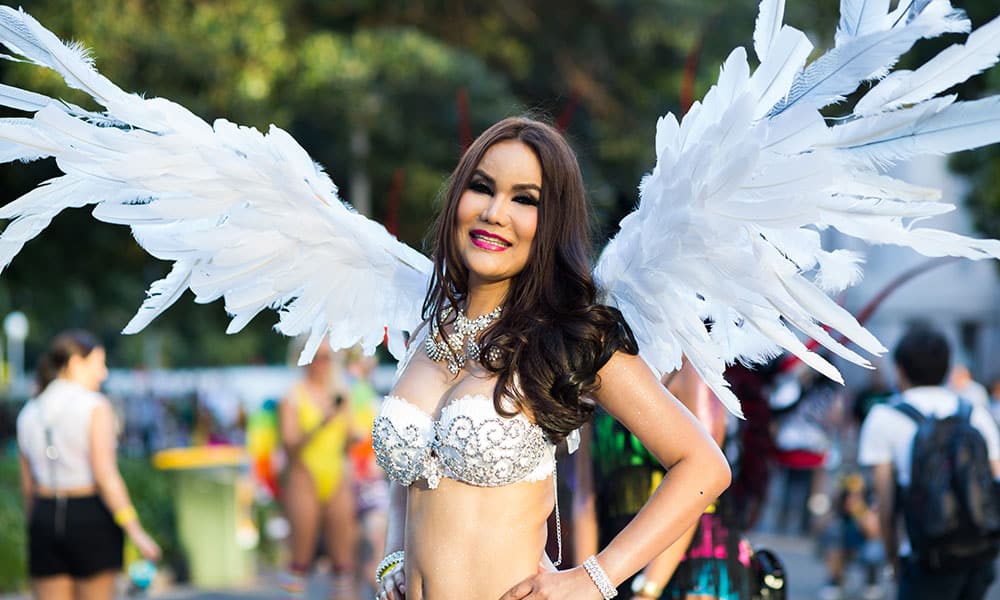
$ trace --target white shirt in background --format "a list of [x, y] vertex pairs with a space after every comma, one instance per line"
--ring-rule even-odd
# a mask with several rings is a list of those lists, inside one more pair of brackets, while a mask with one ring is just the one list
[[[909, 485], [911, 478], [911, 452], [913, 439], [917, 430], [916, 423], [900, 411], [887, 404], [880, 404], [873, 407], [862, 425], [859, 438], [858, 463], [863, 466], [871, 466], [893, 462], [898, 483], [904, 487]], [[958, 396], [947, 388], [935, 386], [923, 386], [910, 389], [902, 393], [902, 399], [926, 416], [941, 418], [954, 414], [958, 407]], [[984, 436], [990, 460], [1000, 459], [1000, 433], [994, 420], [986, 406], [969, 400], [973, 407], [970, 419], [971, 423]]]
[[[88, 487], [95, 484], [91, 464], [90, 441], [90, 428], [92, 411], [99, 403], [108, 401], [100, 394], [86, 389], [68, 380], [56, 379], [49, 384], [41, 394], [26, 403], [17, 417], [17, 436], [20, 452], [27, 458], [35, 482], [50, 489], [59, 490]], [[51, 459], [47, 454], [46, 428], [50, 428], [55, 460]]]

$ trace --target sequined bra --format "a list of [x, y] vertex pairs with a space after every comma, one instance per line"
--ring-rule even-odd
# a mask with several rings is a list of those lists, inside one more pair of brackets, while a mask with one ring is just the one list
[[419, 479], [425, 479], [429, 488], [436, 488], [442, 476], [480, 487], [496, 487], [524, 481], [540, 481], [552, 475], [555, 469], [555, 446], [549, 442], [543, 430], [521, 413], [507, 419], [497, 413], [490, 397], [483, 395], [466, 395], [448, 403], [437, 420], [403, 398], [389, 395], [385, 400], [373, 428], [373, 444], [377, 461], [389, 478], [407, 486]]

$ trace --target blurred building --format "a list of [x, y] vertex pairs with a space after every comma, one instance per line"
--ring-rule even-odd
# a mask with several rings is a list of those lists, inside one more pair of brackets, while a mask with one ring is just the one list
[[[1000, 377], [1000, 281], [997, 261], [960, 259], [930, 269], [899, 287], [881, 304], [866, 325], [890, 351], [878, 364], [887, 368], [891, 380], [891, 350], [906, 328], [912, 323], [926, 322], [943, 331], [951, 340], [954, 358], [966, 364], [976, 379], [986, 384]], [[953, 212], [920, 222], [919, 226], [933, 227], [978, 237], [985, 237], [973, 229], [971, 215], [962, 207], [969, 183], [948, 170], [946, 158], [928, 155], [895, 168], [890, 174], [917, 184], [942, 189], [943, 200], [958, 206]], [[906, 271], [931, 260], [910, 250], [891, 246], [868, 247], [863, 281], [847, 291], [845, 308], [856, 314], [893, 280]], [[848, 387], [862, 387], [869, 379], [868, 371], [840, 361], [838, 365], [844, 374]], [[861, 248], [856, 241], [835, 231], [828, 231], [829, 241], [839, 247]]]

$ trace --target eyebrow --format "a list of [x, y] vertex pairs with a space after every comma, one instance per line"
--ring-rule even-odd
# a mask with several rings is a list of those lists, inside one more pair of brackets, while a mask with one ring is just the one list
[[[511, 188], [514, 190], [534, 190], [541, 194], [541, 187], [532, 183], [522, 183], [520, 184], [516, 184]], [[489, 175], [480, 169], [476, 169], [473, 173], [473, 175], [477, 175], [485, 179], [490, 183], [495, 185], [495, 180]]]

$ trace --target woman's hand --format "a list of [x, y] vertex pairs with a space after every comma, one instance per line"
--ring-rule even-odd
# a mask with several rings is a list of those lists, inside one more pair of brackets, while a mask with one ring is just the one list
[[576, 567], [565, 571], [541, 572], [520, 582], [503, 595], [500, 600], [554, 600], [558, 599], [575, 600], [602, 600], [602, 595], [588, 573], [581, 567]]
[[402, 562], [399, 563], [384, 574], [376, 594], [377, 600], [405, 600], [406, 595], [405, 576]]
[[161, 557], [161, 549], [148, 533], [140, 527], [137, 527], [128, 531], [130, 539], [135, 545], [142, 557], [147, 560], [153, 562], [157, 562]]

